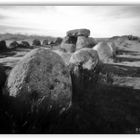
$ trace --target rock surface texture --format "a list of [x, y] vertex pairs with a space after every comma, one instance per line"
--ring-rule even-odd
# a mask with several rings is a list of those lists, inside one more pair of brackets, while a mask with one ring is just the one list
[[63, 60], [68, 67], [69, 63], [72, 53], [68, 52], [64, 52], [60, 50], [54, 50], [54, 52], [55, 52], [62, 57]]
[[101, 61], [102, 62], [104, 63], [111, 62], [113, 61], [114, 51], [112, 47], [110, 46], [112, 45], [109, 45], [105, 42], [102, 42], [98, 43], [95, 47], [94, 45], [93, 50], [96, 50], [98, 52], [99, 58]]
[[73, 97], [80, 98], [82, 95], [83, 97], [82, 92], [84, 95], [84, 91], [86, 90], [89, 90], [94, 87], [98, 79], [99, 67], [99, 58], [97, 52], [95, 50], [87, 48], [86, 48], [79, 50], [74, 53], [71, 57], [70, 60], [70, 68], [72, 79], [73, 89], [73, 93], [77, 95], [73, 95]]
[[68, 37], [69, 36], [74, 36], [75, 37], [80, 36], [84, 36], [88, 37], [90, 34], [90, 30], [86, 29], [73, 29], [75, 30], [71, 30], [66, 33]]
[[[88, 29], [73, 29], [75, 30], [71, 30], [67, 32], [65, 37], [64, 37], [62, 42], [61, 45], [63, 49], [71, 48], [70, 47], [71, 44], [72, 47], [72, 44], [76, 46], [76, 49], [75, 50], [78, 50], [84, 48], [91, 48], [96, 45], [96, 42], [94, 38], [88, 36], [90, 36], [90, 30]], [[70, 45], [68, 45], [69, 43]], [[74, 52], [76, 51], [72, 51]]]
[[70, 44], [62, 43], [60, 49], [61, 47], [61, 50], [65, 51], [63, 52], [68, 52], [72, 53], [75, 52], [76, 48], [77, 47], [73, 44]]
[[26, 55], [13, 69], [8, 77], [7, 86], [9, 93], [9, 95], [27, 103], [38, 102], [45, 102], [45, 106], [50, 109], [53, 108], [64, 108], [64, 109], [68, 108], [71, 103], [71, 95], [72, 97], [71, 89], [72, 87], [70, 75], [61, 57], [57, 54], [49, 49], [42, 48], [38, 48], [33, 50]]
[[76, 47], [77, 51], [78, 49], [87, 48], [91, 48], [96, 45], [96, 42], [94, 38], [90, 37], [88, 37], [88, 38], [83, 36], [79, 36], [77, 39]]

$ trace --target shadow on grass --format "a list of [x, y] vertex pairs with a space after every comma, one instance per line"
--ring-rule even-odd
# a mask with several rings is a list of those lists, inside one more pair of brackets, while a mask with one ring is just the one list
[[[62, 114], [56, 115], [53, 111], [48, 113], [45, 108], [37, 111], [35, 107], [32, 111], [30, 106], [26, 107], [22, 106], [21, 102], [18, 102], [13, 98], [1, 95], [0, 98], [0, 133], [3, 134], [5, 133], [8, 134], [12, 133], [17, 134], [127, 134], [131, 133], [133, 134], [138, 133], [135, 128], [140, 128], [140, 91], [129, 87], [124, 87], [114, 86], [108, 83], [109, 82], [104, 83], [101, 81], [99, 79], [97, 85], [92, 85], [94, 86], [86, 88], [78, 94], [73, 91], [73, 103], [70, 109]], [[111, 72], [111, 73], [125, 76], [137, 73], [133, 76], [139, 76], [139, 71], [136, 71], [140, 69], [136, 67], [132, 67], [109, 64], [105, 64], [102, 70], [103, 73]]]
[[10, 50], [3, 52], [0, 53], [0, 58], [9, 57], [10, 56], [14, 56], [16, 53], [16, 51]]
[[136, 51], [124, 50], [118, 50], [117, 53], [117, 55], [124, 55], [122, 54], [129, 55], [135, 55], [133, 56], [137, 55], [140, 55], [140, 52]]
[[[30, 107], [24, 108], [24, 106], [20, 107], [21, 103], [16, 101], [15, 103], [15, 99], [3, 96], [0, 99], [0, 121], [1, 125], [0, 128], [0, 133], [4, 133], [9, 134], [7, 133], [26, 134], [113, 134], [136, 133], [136, 128], [140, 128], [140, 90], [135, 90], [131, 88], [113, 86], [109, 85], [104, 85], [100, 83], [93, 89], [87, 89], [81, 93], [82, 97], [78, 100], [73, 102], [72, 107], [67, 111], [60, 115], [56, 115], [55, 113], [51, 112], [47, 113], [46, 110], [41, 110], [38, 112], [30, 110]], [[75, 94], [77, 93], [72, 93]]]
[[135, 58], [127, 57], [123, 57], [119, 56], [118, 58], [118, 55], [115, 59], [115, 62], [124, 62], [122, 61], [135, 62], [140, 61], [140, 58]]
[[107, 73], [111, 73], [115, 75], [122, 76], [138, 77], [140, 77], [140, 67], [131, 66], [121, 65], [115, 63], [113, 64], [103, 64], [101, 72], [104, 74]]

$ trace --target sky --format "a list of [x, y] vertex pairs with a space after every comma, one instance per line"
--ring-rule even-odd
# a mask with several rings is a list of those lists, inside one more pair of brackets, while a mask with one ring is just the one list
[[0, 33], [13, 33], [30, 34], [52, 36], [58, 36], [63, 37], [65, 36], [67, 31], [72, 29], [76, 29], [85, 28], [90, 29], [92, 38], [93, 37], [110, 37], [120, 35], [129, 35], [129, 34], [133, 35], [140, 36], [140, 6], [0, 6]]

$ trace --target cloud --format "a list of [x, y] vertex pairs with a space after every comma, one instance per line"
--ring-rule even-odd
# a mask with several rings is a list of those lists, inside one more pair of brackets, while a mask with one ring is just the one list
[[139, 31], [140, 31], [139, 23], [140, 19], [140, 7], [126, 6], [5, 6], [0, 6], [0, 27], [4, 27], [3, 28], [0, 32], [8, 31], [14, 33], [20, 32], [23, 33], [34, 34], [38, 34], [58, 36], [65, 36], [66, 31], [71, 29], [78, 28], [89, 28], [91, 31], [91, 36], [96, 37], [106, 37], [115, 35], [132, 34], [136, 35], [140, 35]]

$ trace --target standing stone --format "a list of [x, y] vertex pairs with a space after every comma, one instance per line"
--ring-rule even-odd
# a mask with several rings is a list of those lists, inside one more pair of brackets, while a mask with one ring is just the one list
[[76, 37], [79, 36], [83, 36], [88, 37], [90, 34], [90, 30], [86, 29], [74, 29], [76, 30], [71, 30], [66, 33], [66, 35], [71, 37], [72, 36]]
[[87, 90], [91, 90], [91, 92], [94, 86], [95, 86], [98, 79], [99, 67], [99, 58], [97, 52], [94, 50], [89, 48], [85, 48], [77, 51], [71, 56], [70, 61], [70, 68], [72, 80], [73, 88], [73, 99], [77, 99], [84, 95], [85, 94]]
[[60, 47], [62, 51], [63, 50], [65, 52], [70, 52], [71, 53], [75, 52], [76, 48], [77, 47], [73, 44], [70, 44], [62, 43]]
[[62, 43], [63, 44], [75, 44], [76, 46], [77, 38], [78, 37], [74, 37], [70, 36], [72, 37], [67, 36], [63, 38]]
[[19, 48], [18, 47], [19, 45], [17, 41], [12, 41], [14, 42], [11, 42], [8, 48], [13, 49]]
[[93, 50], [96, 50], [98, 52], [99, 58], [101, 61], [101, 62], [105, 63], [114, 61], [113, 60], [113, 49], [109, 44], [108, 46], [107, 42], [102, 42], [98, 43], [95, 47], [94, 45]]
[[67, 67], [69, 64], [69, 63], [72, 53], [68, 52], [66, 52], [59, 50], [54, 50], [54, 52], [55, 52], [62, 57], [62, 58], [66, 65]]
[[60, 45], [62, 42], [62, 38], [58, 37], [55, 39], [55, 45]]
[[43, 39], [42, 46], [44, 46], [48, 45], [48, 40], [46, 38], [44, 41]]
[[71, 103], [71, 99], [72, 95], [71, 90], [71, 85], [72, 87], [70, 75], [67, 68], [64, 63], [64, 62], [60, 56], [54, 52], [53, 53], [50, 49], [46, 49], [41, 47], [42, 48], [35, 49], [28, 53], [13, 69], [8, 77], [7, 86], [9, 93], [9, 95], [13, 97], [19, 101], [19, 100], [24, 102], [28, 104], [36, 103], [45, 102], [46, 111], [53, 108], [57, 108], [62, 109], [64, 110], [68, 108]]
[[0, 51], [3, 51], [7, 50], [6, 41], [5, 40], [1, 40], [0, 43]]
[[96, 45], [96, 42], [94, 38], [90, 37], [89, 38], [82, 36], [78, 36], [76, 46], [77, 51], [78, 49], [87, 48], [91, 48]]
[[113, 57], [115, 57], [116, 56], [117, 48], [114, 42], [107, 42], [108, 46], [112, 49], [113, 53]]
[[20, 47], [25, 48], [29, 48], [30, 46], [30, 44], [26, 41], [22, 41], [19, 45]]
[[33, 46], [41, 46], [41, 44], [40, 40], [36, 39], [34, 39], [32, 43]]

